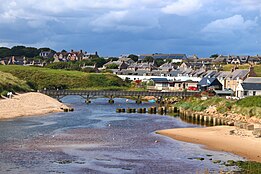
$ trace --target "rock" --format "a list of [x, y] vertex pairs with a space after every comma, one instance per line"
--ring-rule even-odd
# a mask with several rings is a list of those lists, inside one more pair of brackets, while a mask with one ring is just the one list
[[236, 134], [235, 133], [235, 130], [230, 130], [229, 134], [232, 135]]
[[247, 130], [254, 130], [254, 125], [252, 124], [248, 124], [246, 127]]
[[258, 138], [260, 138], [261, 136], [261, 128], [255, 128], [252, 133], [254, 134], [252, 135], [254, 135]]
[[221, 163], [221, 160], [213, 160], [213, 162], [214, 164], [219, 163]]
[[234, 126], [235, 123], [232, 121], [228, 121], [227, 124], [229, 126]]

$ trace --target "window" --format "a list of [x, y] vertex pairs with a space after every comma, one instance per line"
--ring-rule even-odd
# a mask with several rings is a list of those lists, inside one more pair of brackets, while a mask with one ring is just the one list
[[244, 96], [247, 96], [248, 95], [248, 91], [244, 91]]
[[253, 91], [253, 96], [257, 95], [256, 94], [256, 91]]

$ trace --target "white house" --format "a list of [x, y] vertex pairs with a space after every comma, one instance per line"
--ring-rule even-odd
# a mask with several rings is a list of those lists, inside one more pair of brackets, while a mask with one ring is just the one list
[[261, 97], [261, 77], [251, 77], [249, 78], [248, 78], [242, 83], [237, 86], [236, 91], [236, 96], [240, 98], [246, 97], [249, 96], [255, 96], [260, 95]]

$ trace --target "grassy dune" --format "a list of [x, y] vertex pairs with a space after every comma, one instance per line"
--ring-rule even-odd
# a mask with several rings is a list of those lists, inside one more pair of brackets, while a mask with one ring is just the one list
[[45, 89], [43, 88], [52, 89], [56, 88], [65, 89], [124, 89], [128, 87], [128, 84], [120, 79], [120, 78], [112, 74], [106, 73], [87, 73], [76, 71], [57, 70], [45, 68], [17, 66], [12, 65], [10, 66], [0, 66], [0, 71], [10, 73], [14, 76], [24, 81], [26, 81], [29, 86], [33, 89]]
[[27, 85], [26, 81], [18, 79], [18, 78], [9, 73], [5, 73], [0, 71], [0, 94], [2, 95], [6, 95], [6, 93], [10, 91], [15, 92], [23, 92], [30, 91], [30, 87]]

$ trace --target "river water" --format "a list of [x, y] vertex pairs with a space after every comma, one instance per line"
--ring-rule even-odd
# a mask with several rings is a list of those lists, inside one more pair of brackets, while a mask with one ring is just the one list
[[[144, 103], [138, 106], [133, 100], [126, 103], [125, 99], [115, 99], [115, 104], [108, 104], [108, 99], [102, 98], [92, 100], [91, 105], [86, 105], [81, 97], [74, 96], [63, 98], [63, 102], [69, 104], [75, 108], [75, 112], [65, 113], [58, 113], [42, 116], [17, 118], [0, 122], [0, 173], [22, 173], [26, 174], [35, 173], [39, 174], [54, 173], [110, 173], [114, 174], [129, 173], [153, 173], [157, 174], [164, 173], [203, 173], [207, 171], [210, 173], [217, 173], [221, 171], [238, 170], [221, 164], [214, 164], [213, 161], [218, 160], [224, 161], [231, 160], [243, 160], [242, 158], [232, 154], [221, 152], [207, 150], [198, 145], [178, 141], [153, 133], [157, 130], [173, 128], [192, 127], [198, 126], [184, 122], [177, 117], [145, 114], [139, 114], [115, 113], [116, 108], [129, 108], [149, 107], [153, 105], [149, 103]], [[205, 160], [197, 160], [201, 158]]]

